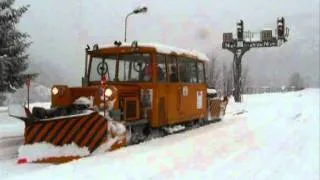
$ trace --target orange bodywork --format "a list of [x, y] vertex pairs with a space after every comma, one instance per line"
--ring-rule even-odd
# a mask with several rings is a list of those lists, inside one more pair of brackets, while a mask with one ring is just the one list
[[[177, 124], [197, 119], [202, 119], [206, 117], [207, 107], [207, 85], [205, 82], [201, 83], [183, 83], [157, 82], [157, 71], [156, 67], [157, 61], [156, 56], [157, 52], [155, 48], [149, 47], [139, 47], [134, 49], [134, 52], [145, 53], [150, 53], [152, 58], [152, 82], [124, 82], [110, 81], [106, 84], [117, 87], [117, 99], [114, 105], [114, 110], [121, 109], [124, 114], [122, 120], [130, 122], [137, 121], [143, 119], [147, 119], [150, 126], [154, 128], [169, 125]], [[63, 95], [59, 96], [59, 95], [52, 97], [52, 106], [66, 106], [71, 105], [74, 100], [82, 96], [93, 96], [95, 105], [101, 102], [99, 93], [100, 83], [99, 81], [88, 82], [87, 87], [68, 88], [66, 87]], [[130, 47], [109, 47], [89, 52], [89, 56], [102, 56], [110, 54], [132, 53], [133, 49]], [[141, 91], [146, 89], [152, 90], [152, 108], [147, 110], [141, 110]], [[133, 116], [127, 118], [125, 114], [129, 111], [126, 108], [127, 103], [131, 101], [136, 104], [129, 107], [135, 107], [135, 112], [129, 112]], [[197, 62], [204, 62], [192, 56], [187, 54], [178, 55], [172, 52], [169, 56], [175, 56], [193, 58]], [[86, 74], [90, 74], [90, 70], [86, 70]], [[55, 86], [59, 88], [64, 86]], [[124, 107], [120, 107], [122, 103]], [[144, 117], [146, 113], [148, 117]]]
[[[85, 78], [88, 80], [90, 76], [90, 68], [93, 57], [102, 57], [108, 55], [112, 55], [129, 54], [133, 52], [146, 53], [151, 54], [151, 65], [146, 71], [151, 74], [152, 80], [143, 82], [125, 82], [117, 80], [111, 81], [107, 81], [106, 86], [101, 86], [101, 81], [88, 81], [80, 87], [69, 87], [65, 85], [55, 85], [52, 89], [51, 103], [53, 108], [70, 108], [76, 100], [82, 97], [86, 97], [91, 100], [92, 109], [101, 111], [100, 112], [94, 111], [88, 114], [60, 117], [44, 120], [36, 121], [25, 126], [25, 145], [31, 145], [37, 143], [45, 142], [58, 147], [74, 143], [80, 148], [87, 147], [90, 154], [107, 142], [111, 138], [117, 136], [116, 142], [111, 145], [108, 150], [114, 150], [126, 145], [126, 132], [112, 132], [108, 126], [108, 117], [101, 116], [101, 112], [107, 109], [110, 114], [119, 112], [119, 120], [130, 126], [130, 123], [142, 122], [152, 128], [164, 127], [200, 119], [206, 119], [209, 111], [212, 117], [219, 119], [222, 111], [224, 112], [227, 101], [219, 100], [207, 100], [207, 85], [204, 77], [201, 82], [198, 74], [196, 78], [198, 83], [173, 82], [169, 82], [168, 71], [169, 68], [165, 62], [166, 81], [158, 81], [157, 57], [158, 53], [155, 47], [126, 47], [109, 47], [87, 52], [87, 57], [90, 56], [90, 61], [86, 61]], [[34, 161], [40, 163], [62, 163], [81, 158], [80, 156], [71, 156], [49, 157]], [[198, 73], [199, 64], [204, 66], [204, 61], [196, 57], [189, 54], [181, 54], [172, 53], [164, 55], [172, 57], [184, 57], [191, 58], [195, 65]], [[112, 89], [112, 93], [107, 99], [105, 94], [107, 88]], [[114, 70], [117, 77], [119, 72], [119, 60]]]

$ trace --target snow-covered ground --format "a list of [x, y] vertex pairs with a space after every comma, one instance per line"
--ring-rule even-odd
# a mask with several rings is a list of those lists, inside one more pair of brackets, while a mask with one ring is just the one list
[[[153, 140], [137, 145], [132, 146], [115, 151], [86, 158], [60, 165], [38, 164], [27, 164], [17, 165], [15, 158], [0, 159], [0, 179], [89, 179], [220, 179], [309, 179], [319, 179], [319, 154], [320, 150], [319, 143], [319, 89], [308, 89], [296, 92], [249, 95], [244, 95], [244, 103], [239, 104], [230, 102], [227, 109], [227, 113], [223, 121], [190, 131]], [[6, 148], [6, 143], [1, 144], [1, 140], [10, 136], [18, 136], [23, 134], [23, 124], [17, 120], [10, 118], [5, 113], [0, 112], [0, 150]]]

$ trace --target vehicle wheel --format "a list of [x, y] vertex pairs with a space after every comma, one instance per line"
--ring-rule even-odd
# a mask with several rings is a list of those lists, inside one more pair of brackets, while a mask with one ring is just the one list
[[149, 127], [147, 126], [143, 128], [143, 135], [148, 136], [150, 135], [151, 131]]

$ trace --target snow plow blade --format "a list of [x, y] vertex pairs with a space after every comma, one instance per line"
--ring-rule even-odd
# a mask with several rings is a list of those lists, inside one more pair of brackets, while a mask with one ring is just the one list
[[46, 163], [51, 163], [58, 164], [67, 162], [94, 154], [114, 150], [126, 145], [126, 129], [121, 123], [110, 120], [106, 120], [106, 118], [95, 111], [89, 111], [83, 114], [47, 119], [33, 120], [25, 123], [24, 140], [24, 145], [19, 148], [19, 157], [18, 161], [25, 158], [27, 162]]

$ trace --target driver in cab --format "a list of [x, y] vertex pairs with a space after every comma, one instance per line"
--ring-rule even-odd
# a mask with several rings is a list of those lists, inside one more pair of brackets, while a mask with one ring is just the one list
[[[152, 75], [152, 66], [153, 65], [149, 64], [145, 67], [144, 72], [144, 76], [143, 80], [146, 81], [151, 81], [152, 77], [151, 79]], [[158, 80], [163, 81], [165, 78], [163, 70], [158, 66], [157, 67], [156, 71], [158, 74]]]
[[152, 67], [151, 62], [149, 65], [148, 63], [144, 70], [144, 76], [143, 80], [146, 81], [151, 81], [152, 73]]

